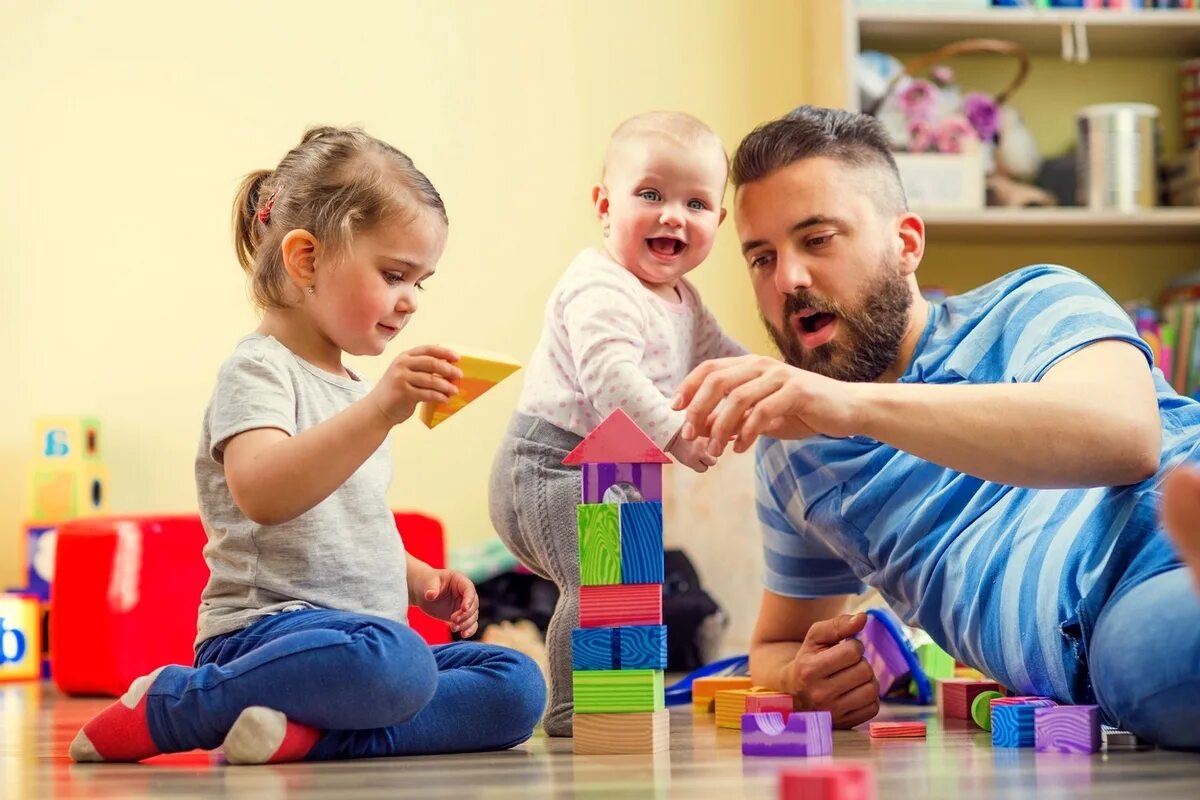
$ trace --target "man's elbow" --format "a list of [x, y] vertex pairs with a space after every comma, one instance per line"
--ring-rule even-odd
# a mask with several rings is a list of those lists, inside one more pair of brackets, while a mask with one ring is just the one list
[[1159, 417], [1155, 414], [1154, 425], [1143, 425], [1139, 431], [1128, 440], [1129, 448], [1124, 463], [1126, 475], [1122, 485], [1132, 485], [1149, 479], [1155, 476], [1160, 468], [1162, 433]]

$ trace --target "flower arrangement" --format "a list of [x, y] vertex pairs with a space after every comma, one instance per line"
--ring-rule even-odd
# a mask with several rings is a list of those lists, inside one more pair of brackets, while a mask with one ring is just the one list
[[931, 79], [907, 78], [879, 109], [878, 115], [888, 132], [896, 149], [911, 152], [961, 153], [974, 151], [981, 145], [991, 145], [995, 142], [1000, 123], [1000, 111], [993, 97], [981, 92], [961, 93], [954, 84], [954, 74], [948, 67], [939, 66], [930, 71]]

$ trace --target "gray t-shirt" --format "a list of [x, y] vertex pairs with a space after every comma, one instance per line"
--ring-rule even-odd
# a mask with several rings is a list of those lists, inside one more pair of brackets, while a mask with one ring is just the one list
[[295, 608], [326, 608], [379, 616], [405, 623], [407, 610], [406, 555], [385, 495], [393, 474], [389, 443], [385, 441], [343, 485], [313, 508], [287, 523], [261, 526], [244, 515], [231, 496], [223, 468], [223, 447], [232, 436], [256, 428], [277, 428], [293, 436], [328, 419], [366, 395], [370, 387], [363, 379], [335, 376], [299, 358], [272, 337], [254, 334], [243, 338], [219, 370], [217, 384], [207, 410], [195, 465], [199, 507], [208, 538], [204, 553], [211, 575], [200, 600], [197, 645], [210, 637], [244, 628], [261, 616]]

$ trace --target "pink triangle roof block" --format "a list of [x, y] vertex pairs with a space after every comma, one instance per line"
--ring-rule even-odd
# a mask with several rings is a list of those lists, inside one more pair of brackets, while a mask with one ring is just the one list
[[657, 463], [663, 464], [671, 463], [669, 458], [637, 425], [623, 410], [618, 408], [613, 411], [594, 429], [583, 440], [562, 462], [567, 465], [607, 463], [627, 463], [634, 464]]

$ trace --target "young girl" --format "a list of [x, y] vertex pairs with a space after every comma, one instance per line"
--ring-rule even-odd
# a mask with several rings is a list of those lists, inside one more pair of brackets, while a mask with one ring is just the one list
[[571, 636], [579, 621], [579, 559], [575, 508], [581, 496], [580, 470], [561, 464], [565, 456], [614, 409], [623, 408], [656, 443], [678, 461], [701, 473], [714, 463], [704, 439], [686, 441], [677, 435], [684, 415], [670, 406], [678, 384], [699, 362], [746, 352], [723, 334], [686, 275], [708, 256], [725, 213], [722, 206], [728, 163], [722, 142], [710, 128], [687, 114], [654, 111], [623, 122], [610, 139], [602, 182], [593, 188], [592, 198], [605, 240], [603, 250], [584, 250], [570, 265], [548, 301], [542, 336], [527, 368], [523, 393], [506, 437], [495, 458], [490, 485], [491, 518], [502, 540], [526, 566], [557, 584], [561, 594], [546, 636], [552, 689], [543, 728], [549, 736], [571, 736], [573, 711]]
[[211, 572], [200, 606], [195, 667], [165, 666], [135, 681], [123, 697], [85, 725], [69, 749], [75, 761], [136, 761], [159, 753], [224, 746], [227, 760], [235, 764], [492, 750], [512, 747], [530, 736], [544, 705], [545, 686], [535, 662], [511, 650], [466, 642], [430, 648], [405, 623], [409, 603], [449, 622], [464, 638], [474, 634], [479, 611], [474, 587], [463, 574], [431, 567], [405, 553], [384, 493], [393, 475], [387, 434], [424, 400], [443, 401], [456, 392], [456, 354], [439, 346], [421, 346], [398, 356], [373, 388], [342, 364], [342, 354], [380, 355], [417, 310], [417, 292], [433, 273], [446, 239], [447, 217], [440, 195], [405, 154], [357, 129], [312, 129], [276, 168], [247, 175], [234, 206], [235, 245], [263, 316], [258, 330], [242, 339], [222, 367], [204, 422], [196, 467], [200, 511], [209, 538], [204, 553]]

